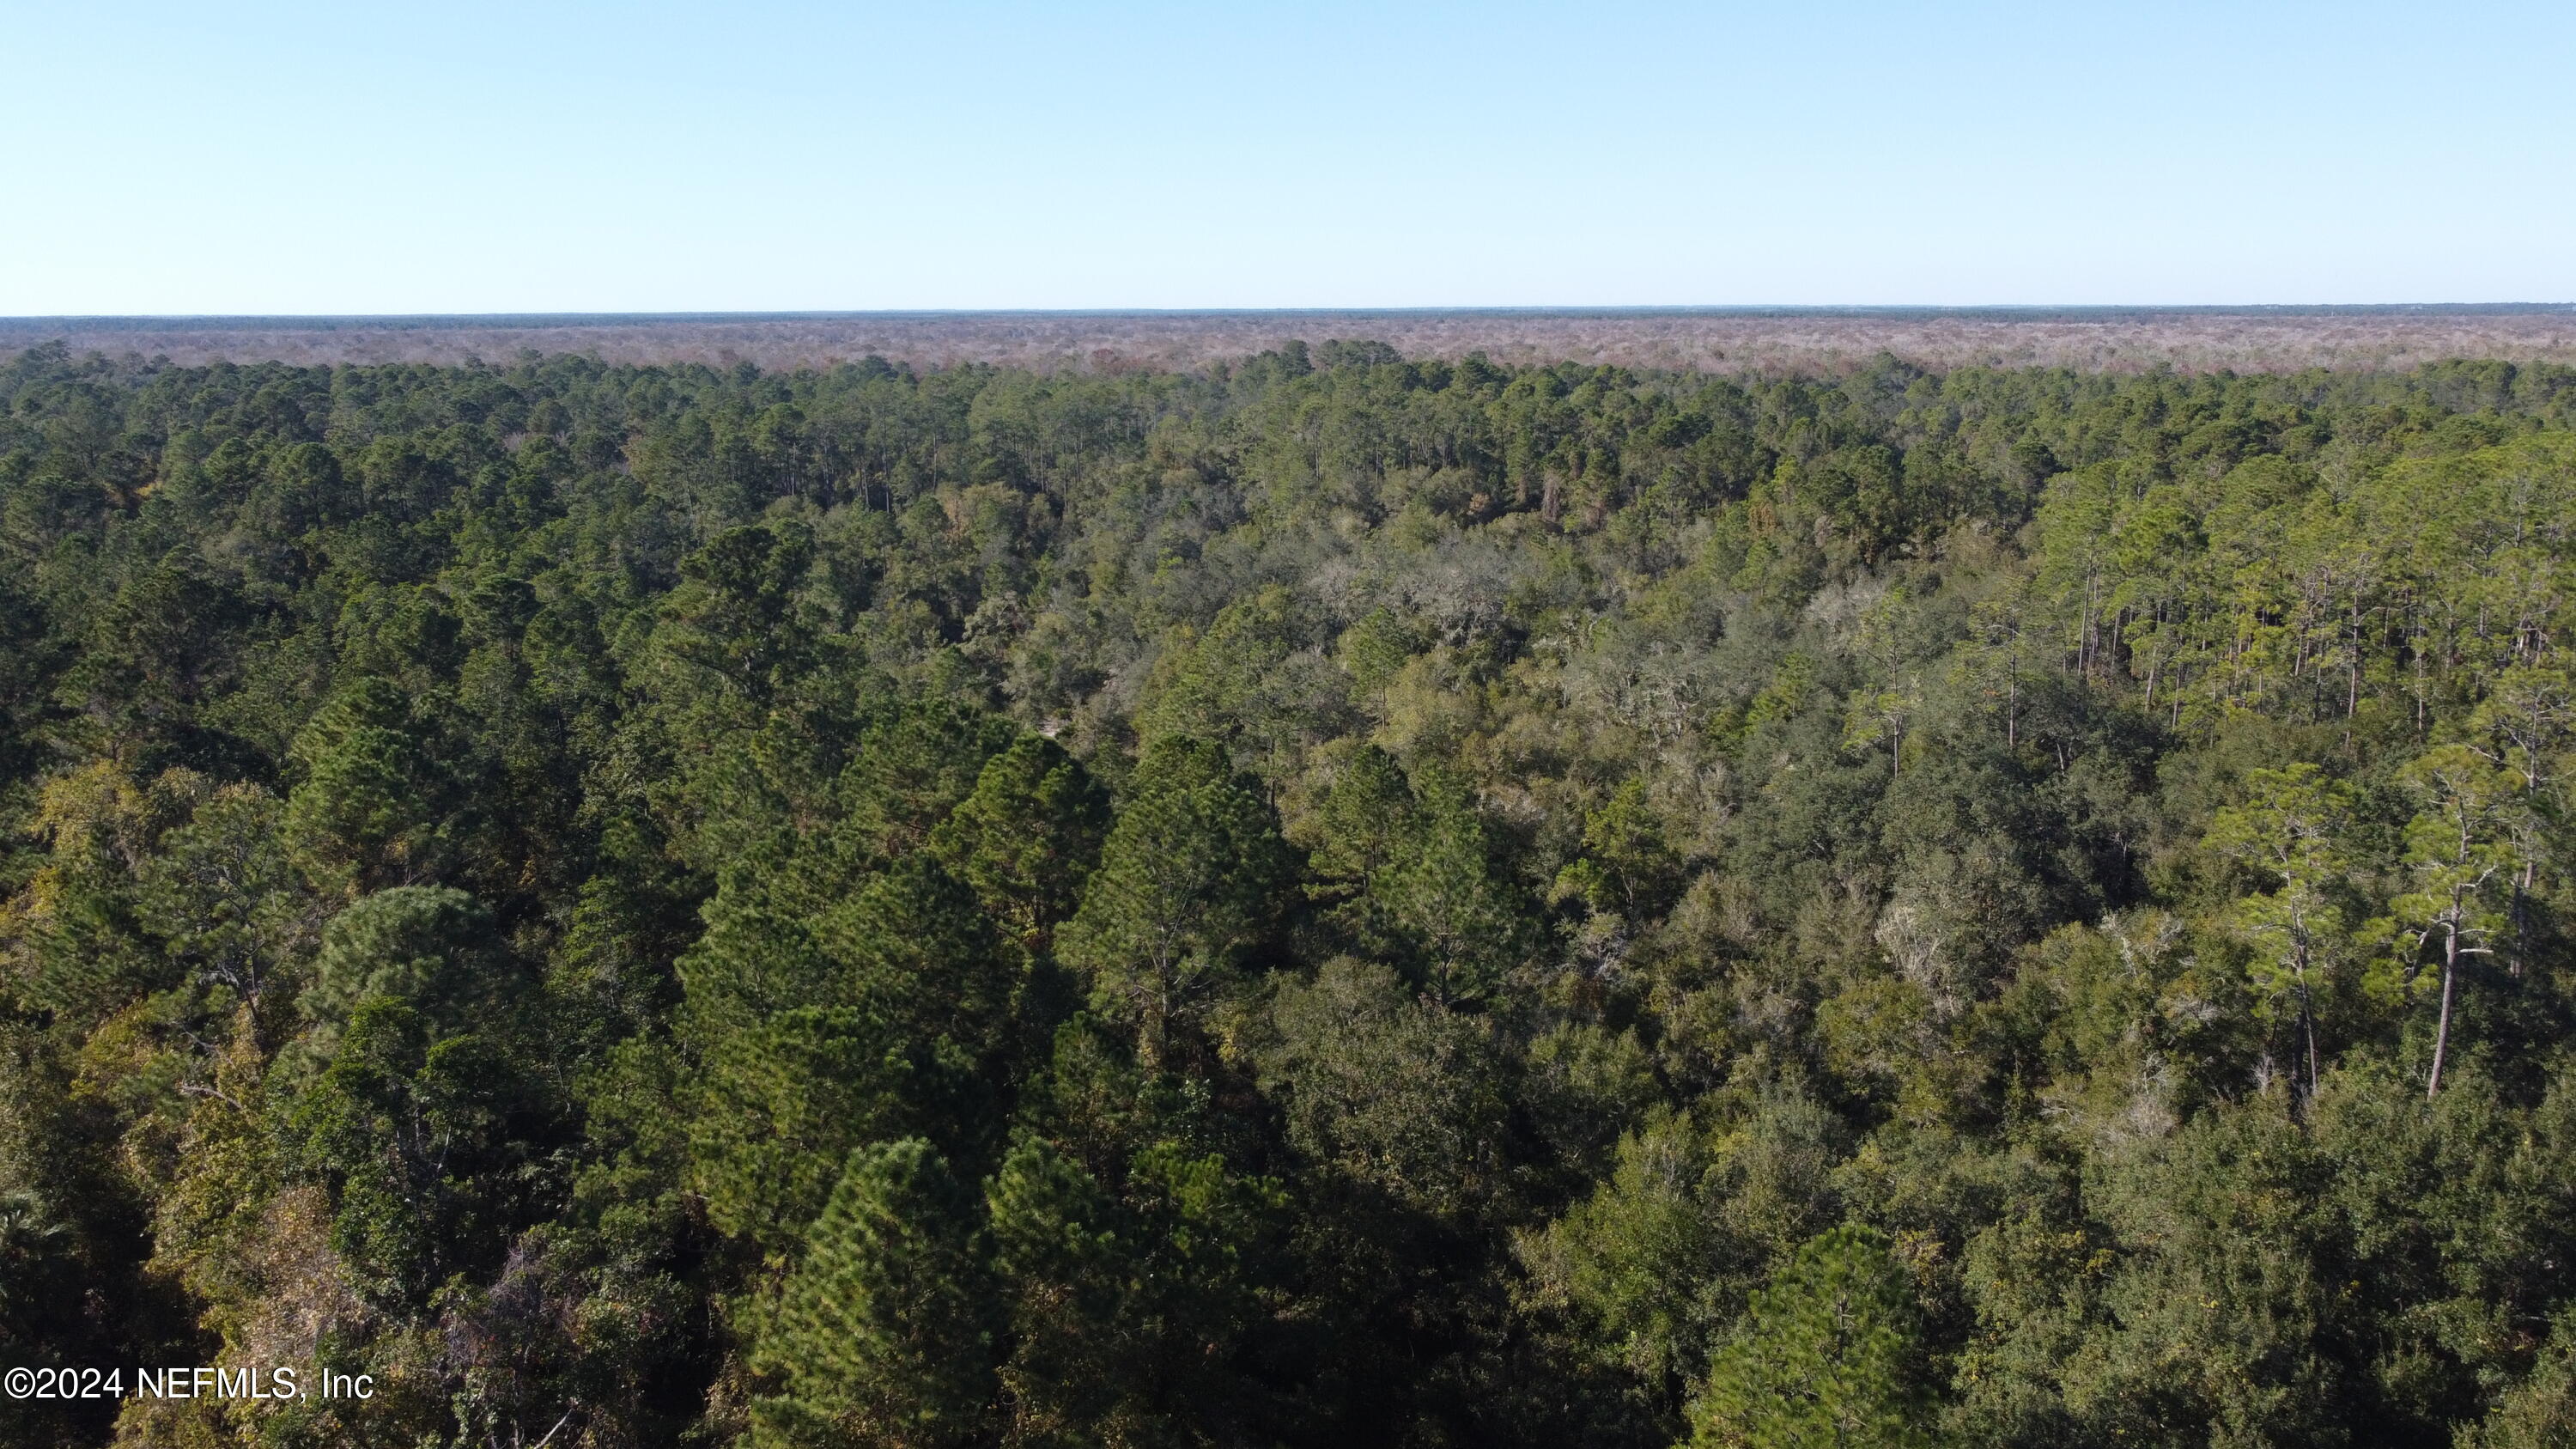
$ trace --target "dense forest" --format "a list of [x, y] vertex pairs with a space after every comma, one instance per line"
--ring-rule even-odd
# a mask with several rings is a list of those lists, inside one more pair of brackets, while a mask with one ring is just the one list
[[[2487, 364], [2257, 376], [1958, 370], [1734, 377], [1406, 359], [1382, 343], [1326, 342], [1192, 372], [626, 367], [561, 356], [457, 367], [178, 366], [29, 349], [0, 374], [0, 1363], [126, 1370], [125, 1397], [11, 1402], [1, 1445], [548, 1446], [2549, 1446], [2576, 1436], [2576, 675], [2576, 370]], [[373, 1397], [137, 1398], [134, 1368], [197, 1364], [369, 1376]]]

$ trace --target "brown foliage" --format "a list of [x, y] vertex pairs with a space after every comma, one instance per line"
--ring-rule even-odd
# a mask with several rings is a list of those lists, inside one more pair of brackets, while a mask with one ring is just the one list
[[1835, 371], [1885, 352], [1928, 367], [2041, 365], [2130, 373], [2165, 364], [2182, 371], [2285, 371], [2313, 367], [2397, 369], [2457, 357], [2576, 363], [2576, 308], [2560, 305], [2442, 307], [1838, 309], [1675, 308], [1134, 312], [963, 312], [295, 318], [0, 318], [0, 356], [58, 338], [79, 352], [167, 357], [178, 364], [272, 360], [304, 365], [501, 360], [526, 352], [588, 354], [613, 363], [753, 363], [769, 370], [823, 366], [873, 355], [926, 368], [972, 363], [1119, 372], [1151, 367], [1185, 369], [1257, 352], [1293, 338], [1365, 337], [1389, 342], [1408, 357], [1458, 357], [1480, 349], [1499, 362], [1567, 361], [1716, 371]]

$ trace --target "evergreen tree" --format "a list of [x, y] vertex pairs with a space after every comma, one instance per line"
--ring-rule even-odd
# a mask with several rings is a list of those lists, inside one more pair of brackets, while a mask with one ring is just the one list
[[2416, 889], [2393, 903], [2400, 920], [2410, 926], [2418, 950], [2439, 953], [2438, 1013], [2427, 1083], [2427, 1095], [2439, 1092], [2449, 1047], [2459, 983], [2469, 962], [2492, 953], [2499, 922], [2495, 899], [2510, 870], [2511, 813], [2519, 806], [2509, 777], [2466, 746], [2443, 746], [2408, 765], [2405, 775], [2428, 802], [2406, 829], [2406, 861], [2416, 874]]
[[1428, 992], [1442, 1006], [1483, 1000], [1527, 949], [1527, 931], [1518, 896], [1494, 871], [1485, 830], [1457, 782], [1437, 776], [1419, 798], [1419, 834], [1381, 873], [1371, 892], [1384, 900], [1395, 923], [1415, 942]]
[[1083, 768], [1051, 740], [1025, 735], [985, 765], [971, 794], [932, 832], [928, 847], [957, 878], [970, 886], [1010, 937], [1032, 952], [1046, 952], [1055, 928], [1072, 916], [1101, 850], [1111, 816], [1109, 799]]
[[910, 1137], [853, 1152], [805, 1241], [802, 1257], [759, 1333], [752, 1361], [787, 1389], [756, 1404], [754, 1444], [858, 1445], [905, 1449], [984, 1442], [993, 1408], [997, 1300], [982, 1253], [981, 1205], [929, 1143]]
[[355, 681], [297, 736], [291, 755], [304, 774], [289, 796], [283, 827], [296, 863], [320, 890], [353, 895], [372, 889], [434, 881], [447, 862], [448, 833], [440, 816], [443, 774], [411, 724], [411, 703], [391, 680], [372, 676]]
[[1291, 864], [1268, 807], [1246, 781], [1233, 774], [1219, 746], [1175, 736], [1156, 742], [1141, 761], [1077, 913], [1060, 936], [1063, 959], [1089, 974], [1095, 1002], [1137, 1026], [1140, 1057], [1151, 1065], [1166, 1062], [1175, 1032], [1187, 1030], [1275, 926]]
[[1860, 1445], [1892, 1448], [1933, 1442], [1921, 1377], [1919, 1331], [1911, 1289], [1884, 1236], [1868, 1228], [1845, 1225], [1808, 1242], [1753, 1296], [1741, 1329], [1717, 1351], [1693, 1414], [1693, 1446], [1780, 1446], [1784, 1449], [1860, 1449]]
[[367, 895], [340, 912], [324, 926], [312, 982], [298, 1002], [313, 1030], [307, 1045], [325, 1057], [334, 1049], [338, 1033], [365, 1003], [375, 1000], [396, 1002], [418, 1013], [438, 1029], [452, 1031], [468, 1023], [479, 1008], [513, 984], [488, 910], [465, 893], [447, 887], [401, 886]]
[[2343, 901], [2351, 861], [2342, 843], [2350, 831], [2351, 790], [2323, 777], [2315, 765], [2302, 763], [2283, 771], [2256, 771], [2248, 778], [2249, 802], [2217, 813], [2206, 843], [2212, 849], [2272, 878], [2274, 889], [2243, 898], [2235, 908], [2236, 922], [2261, 952], [2254, 967], [2256, 988], [2267, 1000], [2288, 996], [2294, 1003], [2302, 1092], [2314, 1095], [2322, 1069], [2317, 1040], [2317, 998], [2355, 930]]

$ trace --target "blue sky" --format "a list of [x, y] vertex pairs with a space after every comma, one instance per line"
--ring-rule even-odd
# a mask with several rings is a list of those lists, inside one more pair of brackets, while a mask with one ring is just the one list
[[2562, 4], [1202, 4], [161, 4], [0, 2], [0, 314], [1706, 304], [2190, 303], [2571, 300], [2576, 291], [2576, 6]]

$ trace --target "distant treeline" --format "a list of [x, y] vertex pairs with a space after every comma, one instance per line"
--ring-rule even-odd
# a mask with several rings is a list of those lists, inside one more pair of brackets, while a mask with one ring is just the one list
[[1097, 311], [230, 317], [0, 317], [0, 360], [23, 348], [66, 339], [73, 350], [174, 359], [184, 364], [284, 362], [320, 367], [406, 363], [472, 365], [536, 354], [577, 354], [622, 364], [827, 369], [874, 354], [926, 369], [977, 363], [1041, 370], [1195, 370], [1219, 367], [1319, 332], [1378, 337], [1414, 358], [1460, 359], [1477, 350], [1509, 363], [1541, 360], [1742, 374], [1847, 374], [1883, 353], [1922, 367], [2068, 367], [2097, 372], [2292, 372], [2311, 367], [2391, 371], [2445, 358], [2478, 357], [2520, 363], [2576, 364], [2576, 304], [2305, 307], [1767, 307], [1499, 308], [1272, 311]]

